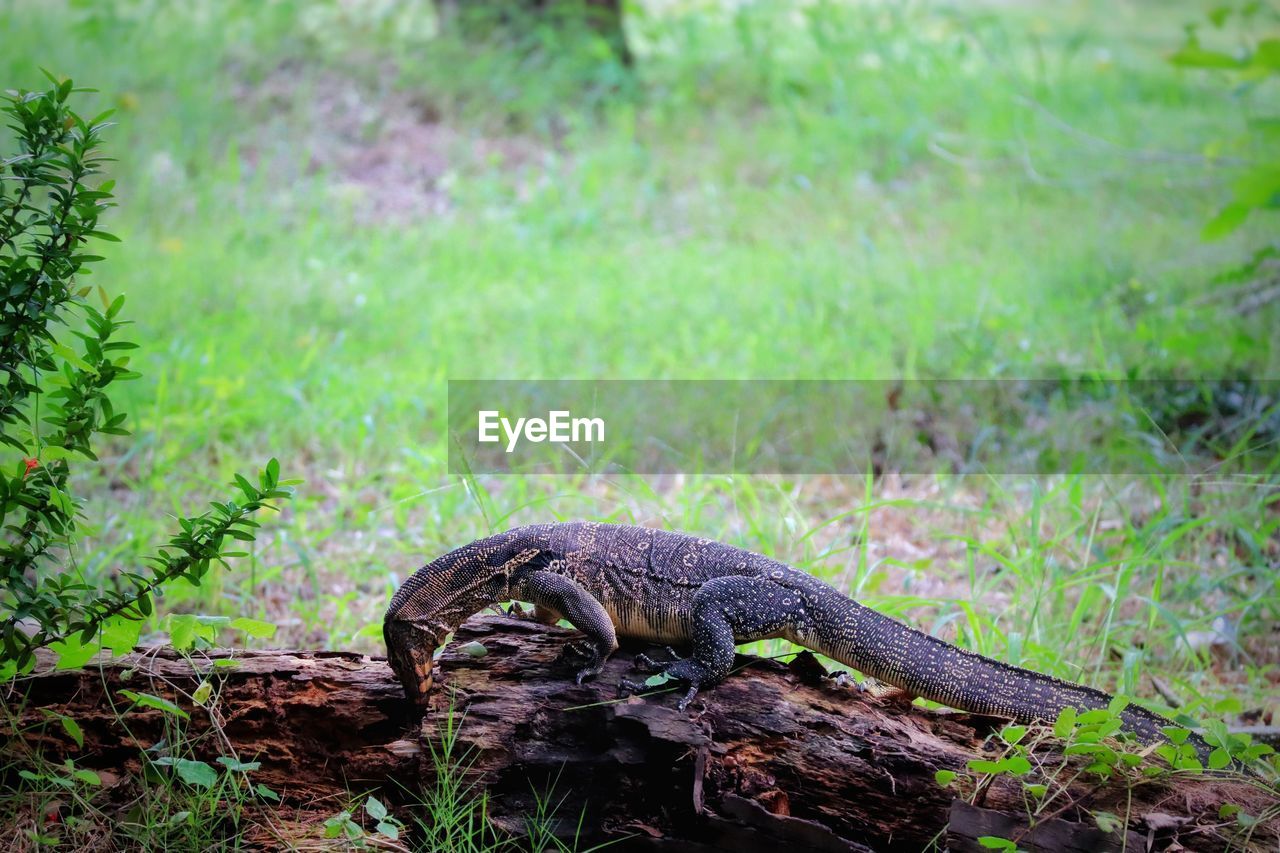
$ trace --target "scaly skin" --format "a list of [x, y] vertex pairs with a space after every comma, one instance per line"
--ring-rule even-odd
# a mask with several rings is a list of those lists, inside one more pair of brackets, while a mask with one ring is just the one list
[[[431, 687], [433, 654], [447, 636], [470, 615], [502, 601], [532, 601], [537, 619], [550, 623], [564, 617], [587, 637], [565, 650], [578, 658], [577, 683], [597, 674], [621, 636], [692, 648], [692, 656], [660, 663], [638, 656], [641, 667], [666, 673], [688, 685], [677, 705], [683, 709], [700, 689], [718, 683], [730, 672], [737, 644], [782, 637], [909, 693], [965, 711], [1008, 717], [1020, 722], [1051, 721], [1067, 706], [1082, 710], [1106, 708], [1112, 698], [1107, 693], [999, 662], [949, 644], [863, 606], [810, 575], [769, 558], [711, 540], [655, 529], [588, 522], [572, 522], [519, 527], [449, 552], [415, 573], [397, 590], [384, 619], [384, 632], [391, 664], [411, 700], [424, 701]], [[1165, 740], [1160, 728], [1172, 722], [1132, 704], [1120, 714], [1127, 728], [1146, 744]], [[623, 679], [619, 693], [643, 686]], [[1195, 738], [1196, 748], [1205, 756], [1209, 746]]]

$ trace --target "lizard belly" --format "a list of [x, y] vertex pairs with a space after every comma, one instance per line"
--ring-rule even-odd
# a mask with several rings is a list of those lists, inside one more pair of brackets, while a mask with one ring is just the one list
[[619, 608], [611, 602], [605, 604], [605, 608], [612, 621], [619, 636], [635, 639], [667, 644], [683, 644], [689, 641], [687, 621], [680, 618], [678, 613], [647, 613], [641, 608]]

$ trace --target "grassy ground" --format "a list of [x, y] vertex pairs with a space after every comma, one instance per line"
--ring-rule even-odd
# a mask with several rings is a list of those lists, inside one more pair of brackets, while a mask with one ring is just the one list
[[78, 558], [95, 582], [155, 547], [179, 513], [197, 511], [232, 475], [274, 456], [306, 485], [250, 558], [199, 590], [174, 590], [151, 628], [161, 638], [165, 611], [264, 617], [282, 626], [273, 643], [380, 650], [377, 627], [391, 588], [430, 557], [498, 528], [538, 520], [585, 517], [669, 526], [723, 539], [801, 565], [877, 607], [984, 653], [1207, 717], [1274, 707], [1280, 660], [1277, 489], [1228, 465], [1205, 475], [916, 478], [641, 477], [459, 478], [446, 472], [445, 378], [1037, 377], [1061, 371], [1146, 376], [1280, 373], [1276, 307], [1239, 317], [1207, 284], [1265, 233], [1259, 221], [1219, 244], [1197, 239], [1233, 175], [1229, 162], [1201, 157], [1208, 144], [1237, 137], [1250, 115], [1276, 111], [1274, 90], [1234, 99], [1220, 79], [1173, 70], [1163, 59], [1200, 11], [1194, 4], [829, 4], [810, 13], [759, 3], [735, 15], [668, 2], [631, 21], [641, 60], [634, 81], [595, 56], [550, 49], [529, 57], [435, 40], [426, 4], [172, 4], [122, 1], [100, 4], [0, 2], [4, 85], [37, 87], [39, 65], [101, 90], [94, 103], [120, 109], [112, 142], [122, 203], [107, 227], [119, 235], [97, 283], [128, 295], [145, 377], [124, 394], [135, 428], [83, 482], [95, 527]]

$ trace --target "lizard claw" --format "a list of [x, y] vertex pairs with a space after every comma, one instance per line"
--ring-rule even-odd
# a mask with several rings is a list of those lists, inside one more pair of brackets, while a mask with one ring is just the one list
[[555, 665], [567, 666], [575, 668], [575, 683], [581, 685], [587, 680], [597, 675], [603, 667], [606, 655], [602, 654], [595, 644], [588, 640], [577, 640], [565, 644], [556, 660]]
[[602, 667], [599, 665], [595, 665], [582, 668], [576, 673], [575, 682], [578, 685], [582, 685], [586, 680], [594, 678], [600, 671]]
[[664, 650], [670, 659], [666, 661], [659, 661], [645, 653], [637, 654], [633, 660], [633, 669], [650, 674], [662, 672], [680, 659], [678, 653], [668, 645]]
[[592, 660], [596, 658], [598, 653], [595, 648], [588, 640], [577, 640], [566, 643], [562, 648], [554, 663], [558, 665], [573, 665]]
[[[844, 670], [837, 670], [827, 673], [824, 677], [828, 679], [838, 686], [843, 687], [849, 684], [851, 680], [851, 674]], [[853, 682], [855, 689], [861, 691], [865, 689], [858, 682]]]
[[663, 665], [644, 654], [637, 654], [633, 660], [633, 668], [638, 671], [650, 674], [660, 672]]
[[698, 685], [691, 683], [686, 693], [677, 701], [676, 706], [678, 710], [684, 711], [699, 691]]
[[621, 699], [633, 694], [637, 694], [648, 688], [641, 682], [636, 682], [624, 677], [619, 680], [617, 687], [617, 698]]

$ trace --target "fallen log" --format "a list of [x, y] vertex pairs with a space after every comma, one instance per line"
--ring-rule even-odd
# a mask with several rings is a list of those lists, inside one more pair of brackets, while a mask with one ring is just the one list
[[[174, 712], [128, 701], [122, 691], [152, 695], [183, 709], [183, 735], [199, 758], [230, 754], [262, 764], [253, 775], [296, 808], [329, 814], [354, 791], [380, 790], [388, 802], [407, 804], [438, 773], [441, 740], [454, 731], [454, 756], [466, 755], [462, 772], [487, 790], [489, 818], [500, 828], [520, 834], [538, 799], [552, 792], [561, 834], [588, 842], [627, 836], [620, 849], [676, 851], [779, 849], [806, 851], [919, 850], [932, 843], [955, 850], [979, 849], [983, 834], [1013, 838], [1024, 849], [1149, 850], [1179, 844], [1188, 849], [1218, 850], [1243, 841], [1237, 821], [1219, 818], [1219, 807], [1230, 802], [1251, 815], [1262, 814], [1275, 797], [1239, 778], [1168, 778], [1130, 786], [1075, 783], [1029, 832], [1024, 792], [1014, 778], [998, 778], [979, 792], [938, 785], [936, 770], [962, 771], [1004, 721], [977, 715], [931, 711], [869, 696], [830, 680], [807, 652], [789, 664], [740, 656], [739, 672], [677, 712], [672, 693], [616, 700], [615, 684], [631, 667], [632, 650], [619, 651], [594, 683], [576, 686], [554, 662], [571, 631], [485, 614], [466, 622], [444, 654], [430, 706], [423, 715], [406, 701], [385, 660], [344, 652], [210, 650], [182, 656], [169, 649], [149, 649], [68, 672], [44, 669], [5, 687], [7, 738], [19, 727], [21, 748], [57, 762], [73, 756], [78, 766], [126, 775], [140, 770], [144, 752], [173, 734]], [[1274, 847], [1280, 834], [1274, 822], [1255, 827], [1248, 843]], [[83, 734], [82, 749], [49, 712], [73, 717]], [[1091, 815], [1118, 814], [1128, 829], [1107, 831]]]

